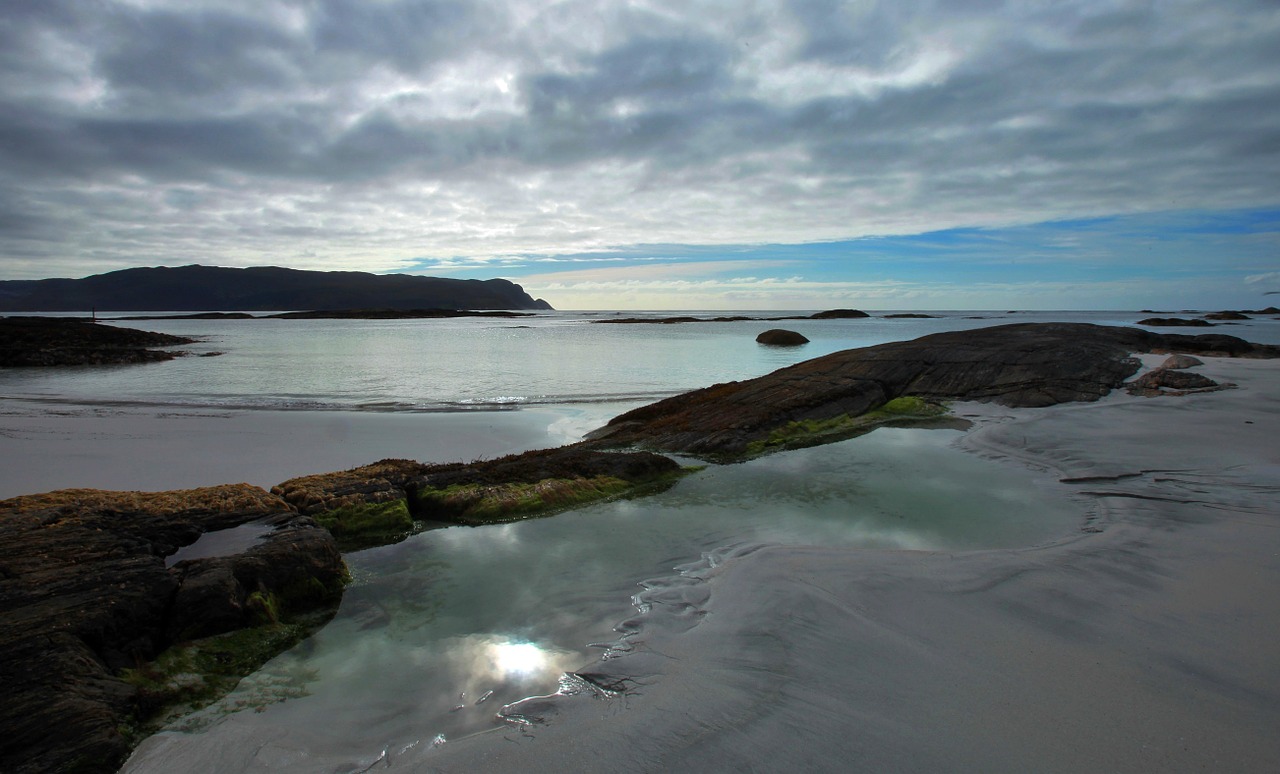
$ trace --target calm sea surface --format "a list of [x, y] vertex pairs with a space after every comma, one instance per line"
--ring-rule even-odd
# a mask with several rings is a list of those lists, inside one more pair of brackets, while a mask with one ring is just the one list
[[[839, 350], [913, 338], [930, 333], [1028, 321], [1073, 321], [1126, 325], [1144, 317], [1139, 313], [1108, 312], [938, 313], [937, 319], [886, 319], [882, 316], [855, 320], [710, 323], [666, 325], [594, 324], [620, 313], [552, 312], [514, 319], [375, 320], [184, 320], [127, 322], [122, 325], [200, 338], [190, 352], [223, 352], [218, 358], [185, 358], [158, 368], [9, 369], [0, 373], [0, 397], [94, 404], [118, 403], [252, 409], [419, 411], [594, 403], [637, 403], [724, 381], [754, 377], [793, 363]], [[1211, 329], [1263, 342], [1280, 342], [1280, 322], [1268, 319]], [[788, 349], [764, 347], [754, 342], [757, 333], [775, 326], [795, 330], [810, 338], [809, 345]], [[701, 316], [779, 316], [786, 313], [736, 312], [627, 313], [626, 317]], [[1175, 329], [1195, 333], [1209, 329]]]
[[[241, 683], [232, 696], [165, 731], [166, 758], [145, 745], [125, 770], [156, 771], [214, 765], [220, 771], [364, 771], [498, 725], [497, 708], [527, 696], [556, 692], [561, 676], [600, 657], [650, 591], [680, 584], [682, 572], [757, 543], [842, 545], [877, 550], [961, 550], [1034, 545], [1075, 533], [1088, 514], [1089, 504], [1070, 499], [1045, 475], [955, 449], [959, 431], [881, 429], [858, 439], [700, 471], [659, 495], [599, 504], [544, 519], [480, 528], [451, 527], [423, 532], [399, 544], [348, 555], [354, 579], [333, 622]], [[947, 313], [937, 318], [631, 325], [593, 324], [615, 314], [557, 312], [510, 320], [334, 321], [311, 320], [149, 321], [125, 325], [200, 338], [190, 351], [224, 353], [154, 366], [0, 371], [0, 403], [27, 412], [76, 413], [92, 427], [95, 406], [138, 411], [210, 408], [240, 416], [283, 409], [320, 421], [336, 413], [385, 422], [394, 413], [437, 414], [453, 433], [485, 433], [486, 417], [537, 411], [606, 418], [643, 402], [719, 382], [748, 378], [830, 352], [945, 331], [1025, 321], [1072, 321], [1132, 325], [1139, 313]], [[801, 331], [812, 343], [795, 349], [762, 348], [753, 338], [772, 326]], [[1212, 330], [1280, 344], [1280, 321], [1263, 320]], [[21, 453], [16, 436], [0, 441], [12, 453]]]

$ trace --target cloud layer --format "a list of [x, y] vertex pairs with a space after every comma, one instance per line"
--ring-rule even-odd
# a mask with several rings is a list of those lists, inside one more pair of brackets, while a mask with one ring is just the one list
[[645, 244], [797, 243], [1193, 208], [1226, 210], [1276, 205], [1280, 193], [1280, 8], [1273, 2], [1094, 0], [1086, 2], [857, 2], [814, 0], [737, 3], [653, 0], [642, 2], [495, 0], [139, 0], [87, 3], [74, 0], [8, 0], [0, 20], [0, 266], [6, 278], [83, 274], [134, 265], [194, 262], [386, 271], [422, 265], [511, 265], [510, 256], [554, 256]]

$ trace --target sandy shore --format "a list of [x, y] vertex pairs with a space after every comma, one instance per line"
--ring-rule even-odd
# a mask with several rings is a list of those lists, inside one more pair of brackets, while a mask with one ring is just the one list
[[[1059, 471], [1064, 486], [1097, 501], [1099, 516], [1054, 544], [1016, 550], [946, 553], [770, 547], [697, 568], [653, 597], [627, 652], [581, 670], [597, 682], [629, 687], [613, 698], [588, 690], [514, 706], [533, 722], [428, 747], [388, 751], [377, 766], [406, 771], [886, 771], [1276, 771], [1280, 765], [1280, 655], [1280, 606], [1273, 595], [1280, 582], [1280, 362], [1209, 359], [1203, 373], [1240, 384], [1239, 389], [1200, 395], [1143, 399], [1116, 394], [1098, 403], [1016, 411], [965, 403], [957, 409], [980, 423], [962, 442], [973, 451]], [[305, 738], [263, 738], [233, 717], [202, 736], [161, 735], [144, 742], [126, 771], [329, 771], [345, 762], [310, 759]]]
[[7, 400], [0, 404], [0, 446], [6, 463], [0, 467], [0, 499], [64, 488], [159, 491], [244, 482], [269, 488], [291, 477], [346, 469], [386, 458], [407, 458], [427, 462], [469, 461], [539, 448], [556, 447], [576, 440], [620, 410], [616, 405], [586, 406], [580, 409], [527, 408], [508, 411], [416, 413], [409, 412], [220, 410], [120, 406], [88, 406]]

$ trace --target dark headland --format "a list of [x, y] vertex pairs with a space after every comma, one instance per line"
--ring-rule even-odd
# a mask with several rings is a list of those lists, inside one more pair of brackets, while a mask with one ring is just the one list
[[503, 279], [465, 280], [398, 274], [377, 275], [363, 272], [336, 272], [308, 271], [274, 267], [229, 268], [193, 265], [178, 267], [133, 268], [76, 279], [0, 280], [0, 311], [16, 312], [103, 311], [268, 311], [322, 309], [439, 309], [550, 310], [548, 302], [530, 297], [519, 285]]
[[[0, 675], [7, 695], [0, 709], [0, 771], [112, 771], [167, 706], [214, 695], [229, 678], [214, 667], [229, 664], [246, 671], [304, 634], [330, 611], [341, 593], [343, 570], [339, 546], [400, 539], [428, 519], [474, 524], [539, 516], [596, 499], [641, 493], [684, 473], [674, 461], [634, 447], [728, 459], [847, 437], [877, 423], [937, 421], [947, 399], [989, 401], [1009, 406], [1041, 406], [1097, 399], [1130, 380], [1142, 368], [1134, 353], [1180, 353], [1219, 357], [1275, 358], [1280, 350], [1217, 334], [1189, 336], [1080, 324], [1017, 324], [943, 334], [827, 355], [751, 380], [721, 384], [659, 401], [618, 417], [587, 442], [484, 462], [429, 465], [391, 459], [347, 471], [293, 479], [267, 491], [246, 485], [157, 493], [67, 490], [0, 501]], [[180, 552], [207, 534], [257, 524], [263, 535], [251, 548], [223, 556], [182, 558]], [[1138, 386], [1145, 391], [1169, 386], [1164, 378], [1146, 378]], [[1178, 389], [1213, 386], [1174, 380]], [[185, 646], [177, 655], [163, 653], [171, 645]]]

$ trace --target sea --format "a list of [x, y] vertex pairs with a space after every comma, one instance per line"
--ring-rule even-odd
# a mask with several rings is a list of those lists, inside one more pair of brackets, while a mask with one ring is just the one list
[[[587, 690], [572, 672], [644, 639], [635, 617], [693, 575], [764, 544], [846, 546], [873, 551], [971, 551], [1034, 546], [1070, 538], [1095, 516], [1092, 504], [1069, 496], [1050, 472], [967, 452], [959, 446], [964, 430], [884, 429], [833, 445], [783, 452], [740, 464], [707, 466], [660, 493], [596, 504], [545, 518], [502, 525], [428, 529], [396, 544], [348, 554], [352, 579], [335, 618], [308, 639], [272, 660], [217, 703], [177, 721], [140, 749], [123, 770], [139, 772], [217, 760], [219, 771], [362, 771], [389, 768], [467, 735], [537, 732], [525, 719], [505, 717], [501, 709], [527, 697]], [[1061, 321], [1130, 326], [1147, 315], [1139, 312], [927, 312], [929, 317], [898, 318], [881, 311], [862, 319], [609, 324], [619, 318], [804, 316], [810, 314], [754, 311], [556, 312], [519, 317], [412, 320], [152, 320], [118, 324], [197, 338], [189, 356], [158, 365], [0, 371], [0, 413], [78, 417], [89, 426], [118, 414], [204, 413], [246, 420], [288, 413], [299, 427], [343, 417], [347, 423], [376, 428], [413, 421], [427, 434], [459, 439], [455, 443], [423, 444], [423, 461], [447, 461], [453, 449], [484, 448], [490, 457], [538, 445], [526, 439], [506, 449], [500, 429], [529, 416], [568, 418], [544, 443], [564, 442], [626, 410], [679, 392], [759, 375], [831, 352], [950, 331], [1013, 323]], [[1210, 329], [1163, 329], [1187, 333], [1225, 333], [1264, 343], [1280, 343], [1280, 320], [1258, 319]], [[754, 337], [769, 327], [795, 330], [811, 341], [794, 349], [761, 346]], [[7, 457], [23, 454], [21, 433], [0, 434]], [[609, 699], [607, 711], [622, 712], [639, 696]], [[377, 431], [362, 443], [378, 447]]]

